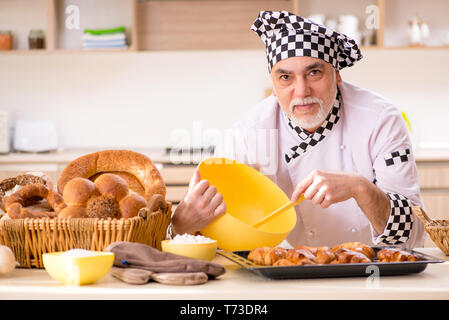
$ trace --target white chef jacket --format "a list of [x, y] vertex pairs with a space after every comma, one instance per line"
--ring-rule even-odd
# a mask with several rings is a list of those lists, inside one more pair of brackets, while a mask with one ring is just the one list
[[[407, 127], [398, 109], [382, 97], [372, 92], [343, 81], [339, 88], [343, 99], [338, 121], [321, 141], [296, 158], [287, 163], [284, 155], [291, 154], [291, 148], [301, 143], [301, 138], [288, 124], [288, 119], [280, 106], [276, 97], [270, 96], [248, 111], [245, 116], [226, 132], [224, 142], [216, 148], [215, 155], [236, 160], [250, 165], [271, 179], [290, 197], [298, 183], [314, 170], [354, 172], [359, 173], [377, 185], [383, 192], [397, 194], [408, 199], [409, 205], [422, 206], [416, 166]], [[290, 245], [331, 246], [351, 241], [357, 241], [372, 245], [395, 244], [382, 242], [382, 236], [378, 235], [353, 198], [334, 204], [327, 208], [322, 208], [308, 200], [303, 201], [296, 206], [297, 224], [286, 239]], [[411, 213], [412, 228], [406, 242], [397, 244], [407, 248], [423, 246], [424, 238], [424, 229], [422, 223]], [[389, 200], [393, 210], [393, 202]]]

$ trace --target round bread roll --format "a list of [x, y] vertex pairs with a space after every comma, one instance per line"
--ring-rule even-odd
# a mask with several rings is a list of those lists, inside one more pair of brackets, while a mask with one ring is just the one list
[[103, 174], [96, 179], [94, 183], [95, 187], [97, 188], [101, 195], [112, 198], [118, 201], [122, 200], [128, 193], [129, 189], [126, 181], [117, 175], [109, 173], [105, 173], [107, 174]]
[[69, 206], [86, 206], [88, 200], [96, 191], [94, 183], [88, 179], [79, 177], [76, 177], [68, 182], [65, 186], [62, 195], [63, 193], [64, 202]]
[[145, 190], [144, 188], [137, 178], [133, 175], [129, 173], [125, 172], [112, 171], [107, 173], [102, 172], [98, 173], [91, 177], [89, 179], [95, 182], [97, 178], [105, 174], [113, 174], [118, 176], [125, 180], [130, 190], [140, 195], [144, 195], [145, 194]]
[[76, 218], [87, 218], [86, 207], [77, 205], [70, 205], [59, 212], [58, 217], [59, 218], [69, 218], [67, 217]]
[[[63, 191], [66, 184], [72, 179], [76, 177], [80, 177], [93, 180], [95, 176], [101, 173], [126, 173], [126, 176], [132, 180], [134, 184], [138, 183], [141, 187], [140, 190], [133, 190], [139, 194], [148, 202], [154, 194], [159, 194], [165, 197], [166, 193], [166, 189], [165, 184], [160, 173], [147, 156], [139, 153], [127, 150], [106, 150], [85, 155], [74, 160], [63, 170], [58, 181], [58, 188], [59, 192]], [[127, 184], [131, 187], [132, 183]]]
[[143, 197], [139, 195], [134, 193], [130, 193], [130, 194], [123, 198], [119, 203], [119, 207], [123, 218], [130, 218], [136, 216], [141, 208], [143, 208], [147, 206], [147, 202]]

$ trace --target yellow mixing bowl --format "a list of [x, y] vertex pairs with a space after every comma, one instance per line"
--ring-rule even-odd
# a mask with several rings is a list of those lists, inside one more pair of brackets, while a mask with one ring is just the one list
[[43, 264], [48, 273], [55, 279], [67, 285], [83, 285], [90, 284], [99, 280], [105, 276], [112, 267], [114, 259], [114, 254], [111, 252], [95, 252], [94, 256], [78, 257], [67, 256], [61, 255], [65, 252], [43, 253]]
[[289, 197], [271, 180], [251, 167], [235, 161], [223, 158], [210, 158], [201, 162], [198, 167], [202, 179], [208, 180], [222, 195], [227, 207], [227, 212], [215, 220], [201, 231], [202, 234], [218, 241], [218, 248], [228, 251], [249, 250], [264, 246], [276, 246], [285, 239], [296, 224], [296, 213], [294, 207], [257, 229], [252, 226], [267, 215], [290, 201]]
[[161, 244], [162, 247], [162, 251], [176, 254], [192, 258], [206, 260], [211, 261], [215, 257], [217, 246], [217, 240], [209, 243], [175, 243], [171, 240], [163, 240]]

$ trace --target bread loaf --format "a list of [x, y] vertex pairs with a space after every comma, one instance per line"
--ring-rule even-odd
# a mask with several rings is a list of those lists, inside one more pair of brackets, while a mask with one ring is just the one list
[[165, 184], [158, 170], [147, 156], [139, 153], [127, 150], [106, 150], [85, 155], [76, 159], [67, 165], [61, 174], [57, 184], [59, 192], [62, 193], [66, 184], [74, 178], [79, 177], [96, 181], [105, 173], [113, 173], [118, 175], [126, 181], [129, 188], [140, 195], [148, 202], [154, 194], [159, 194], [165, 197], [166, 193], [166, 189]]

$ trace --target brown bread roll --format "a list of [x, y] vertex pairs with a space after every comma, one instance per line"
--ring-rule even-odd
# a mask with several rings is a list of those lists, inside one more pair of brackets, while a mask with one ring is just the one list
[[65, 186], [62, 195], [63, 193], [64, 202], [69, 206], [73, 205], [78, 206], [86, 206], [87, 202], [88, 202], [89, 198], [93, 196], [96, 190], [96, 188], [93, 182], [84, 178], [78, 177], [69, 181]]
[[136, 216], [141, 208], [147, 207], [147, 203], [145, 199], [141, 196], [137, 194], [133, 193], [131, 193], [125, 197], [119, 202], [119, 206], [122, 218], [130, 218]]

